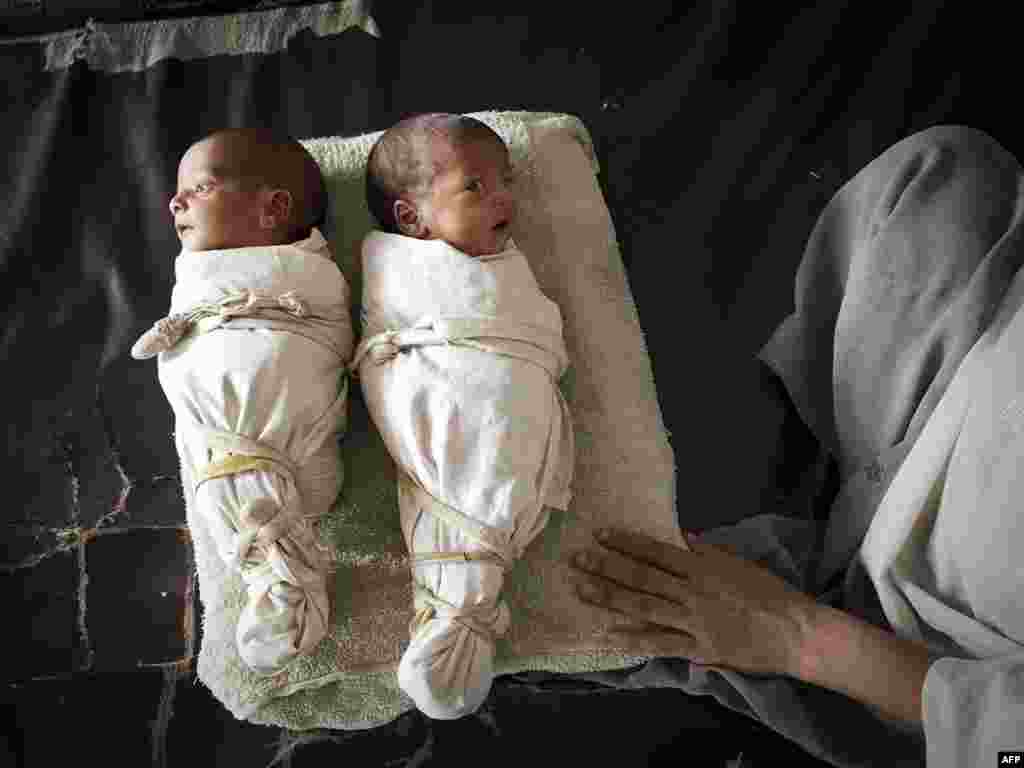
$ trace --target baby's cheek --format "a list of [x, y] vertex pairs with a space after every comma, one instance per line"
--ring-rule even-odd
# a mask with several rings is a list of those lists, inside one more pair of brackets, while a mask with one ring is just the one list
[[474, 239], [475, 229], [473, 218], [455, 213], [448, 216], [444, 224], [445, 239], [462, 250], [466, 250], [466, 246], [472, 243]]

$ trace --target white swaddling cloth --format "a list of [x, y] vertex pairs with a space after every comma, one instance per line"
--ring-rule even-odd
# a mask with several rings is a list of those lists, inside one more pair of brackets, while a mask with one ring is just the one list
[[350, 367], [358, 371], [368, 411], [398, 467], [398, 497], [403, 536], [412, 557], [416, 615], [410, 627], [411, 641], [398, 666], [399, 684], [420, 710], [432, 718], [451, 719], [475, 712], [490, 691], [496, 639], [508, 630], [511, 615], [499, 596], [506, 571], [547, 524], [548, 507], [567, 510], [574, 463], [574, 439], [571, 415], [557, 383], [569, 366], [558, 306], [543, 295], [523, 254], [513, 246], [498, 254], [473, 258], [439, 240], [426, 241], [374, 231], [363, 242], [363, 340]]
[[350, 291], [320, 232], [314, 228], [307, 239], [287, 245], [190, 252], [184, 249], [177, 258], [170, 313], [139, 339], [131, 354], [140, 360], [158, 354], [159, 381], [173, 410], [189, 526], [204, 525], [216, 542], [218, 554], [246, 583], [246, 600], [235, 635], [242, 660], [257, 674], [274, 675], [325, 638], [331, 611], [327, 585], [332, 562], [313, 525], [334, 503], [344, 478], [337, 437], [346, 429], [348, 380], [344, 367], [353, 354], [354, 336], [349, 313]]

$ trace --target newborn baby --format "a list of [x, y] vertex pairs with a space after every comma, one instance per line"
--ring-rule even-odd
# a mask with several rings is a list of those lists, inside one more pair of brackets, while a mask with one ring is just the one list
[[496, 133], [473, 117], [432, 113], [403, 120], [383, 134], [368, 156], [366, 201], [383, 230], [370, 233], [363, 242], [363, 339], [350, 368], [358, 371], [369, 412], [397, 466], [401, 525], [413, 566], [415, 617], [410, 627], [411, 641], [399, 664], [398, 682], [420, 710], [432, 718], [453, 719], [476, 711], [490, 691], [496, 640], [510, 628], [509, 608], [499, 597], [505, 573], [548, 522], [549, 507], [567, 509], [575, 454], [571, 416], [557, 383], [568, 367], [559, 308], [542, 294], [526, 260], [510, 238], [516, 215], [513, 174], [507, 147]]
[[220, 558], [246, 583], [246, 599], [237, 628], [237, 648], [244, 663], [258, 675], [276, 674], [323, 639], [329, 625], [328, 574], [333, 564], [314, 527], [339, 494], [343, 475], [337, 436], [346, 428], [348, 380], [343, 372], [355, 345], [349, 314], [349, 289], [320, 231], [326, 210], [326, 193], [318, 165], [300, 144], [259, 129], [217, 131], [190, 147], [180, 162], [176, 192], [169, 205], [183, 249], [176, 260], [170, 315], [157, 322], [134, 346], [132, 356], [141, 360], [158, 354], [158, 378], [175, 415], [175, 439], [189, 511], [189, 525], [203, 524], [215, 541]]

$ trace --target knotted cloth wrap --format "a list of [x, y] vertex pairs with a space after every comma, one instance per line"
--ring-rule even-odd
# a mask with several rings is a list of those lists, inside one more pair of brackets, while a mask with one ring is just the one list
[[344, 479], [336, 435], [345, 429], [348, 383], [343, 370], [355, 343], [349, 315], [349, 290], [320, 232], [314, 229], [308, 239], [287, 245], [192, 252], [184, 249], [175, 262], [176, 278], [170, 312], [141, 337], [131, 351], [135, 359], [158, 356], [159, 379], [175, 414], [176, 434], [190, 526], [202, 525], [213, 535], [220, 558], [246, 582], [246, 601], [236, 630], [237, 651], [256, 674], [273, 675], [316, 646], [328, 632], [330, 609], [327, 586], [333, 558], [321, 543], [313, 525], [331, 507]]
[[523, 254], [513, 246], [501, 253], [474, 259], [439, 240], [426, 241], [373, 231], [362, 244], [364, 335], [349, 369], [358, 372], [368, 410], [398, 468], [398, 499], [403, 535], [412, 558], [415, 615], [410, 625], [411, 641], [398, 666], [399, 685], [426, 715], [444, 720], [475, 712], [490, 691], [496, 640], [507, 631], [512, 617], [500, 595], [505, 573], [548, 522], [548, 507], [568, 509], [574, 461], [572, 416], [557, 383], [569, 366], [559, 308], [542, 294]]

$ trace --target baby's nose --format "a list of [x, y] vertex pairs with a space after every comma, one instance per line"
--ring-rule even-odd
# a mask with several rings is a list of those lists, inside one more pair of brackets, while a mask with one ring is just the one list
[[175, 194], [171, 199], [169, 203], [170, 211], [172, 215], [176, 215], [178, 210], [184, 207], [181, 202], [181, 195]]

